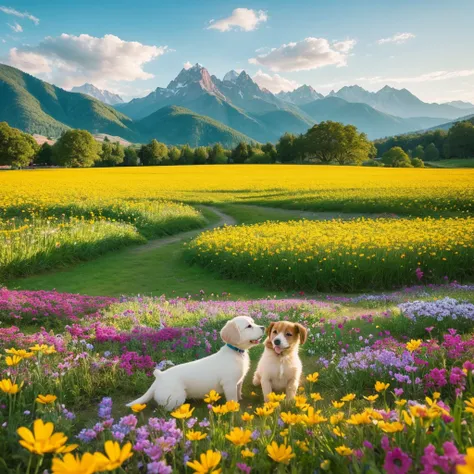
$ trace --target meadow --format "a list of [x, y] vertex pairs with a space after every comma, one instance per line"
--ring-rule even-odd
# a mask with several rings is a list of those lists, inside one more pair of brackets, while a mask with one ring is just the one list
[[[56, 293], [0, 290], [0, 351], [0, 463], [3, 472], [93, 473], [98, 472], [163, 473], [308, 472], [469, 473], [474, 441], [474, 341], [472, 331], [474, 316], [474, 286], [454, 284], [419, 286], [381, 295], [331, 296], [319, 300], [301, 299], [230, 301], [202, 301], [179, 298], [98, 298]], [[243, 401], [230, 403], [212, 392], [205, 400], [193, 400], [169, 414], [154, 405], [125, 408], [125, 403], [149, 386], [152, 371], [213, 353], [222, 345], [218, 332], [225, 320], [239, 314], [251, 315], [262, 326], [283, 318], [303, 323], [309, 330], [308, 342], [300, 349], [306, 371], [296, 400], [288, 402], [282, 394], [275, 394], [270, 403], [263, 403], [260, 389], [245, 383]], [[251, 351], [252, 369], [262, 350], [261, 345]]]

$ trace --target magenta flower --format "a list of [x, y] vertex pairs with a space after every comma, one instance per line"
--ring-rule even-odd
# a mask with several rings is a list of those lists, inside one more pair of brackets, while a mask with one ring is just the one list
[[411, 458], [398, 447], [392, 450], [387, 452], [383, 466], [387, 474], [406, 474], [409, 470], [412, 464]]

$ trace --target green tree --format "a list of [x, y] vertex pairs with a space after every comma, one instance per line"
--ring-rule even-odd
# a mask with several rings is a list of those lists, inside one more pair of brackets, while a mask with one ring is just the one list
[[440, 156], [440, 152], [436, 146], [432, 141], [425, 149], [425, 152], [424, 157], [425, 161], [435, 161], [439, 160]]
[[272, 163], [276, 162], [277, 156], [277, 152], [276, 148], [274, 144], [270, 142], [268, 142], [262, 146], [262, 151], [270, 157]]
[[181, 155], [181, 150], [175, 146], [171, 146], [168, 151], [168, 155], [170, 162], [170, 164], [174, 164], [175, 165], [179, 163]]
[[419, 158], [412, 158], [411, 161], [412, 166], [416, 168], [424, 168], [424, 161]]
[[32, 137], [24, 133], [17, 129], [11, 127], [5, 122], [0, 122], [0, 165], [8, 165], [13, 167], [20, 168], [27, 166], [31, 163], [39, 147], [38, 146]]
[[139, 162], [139, 159], [137, 151], [133, 146], [129, 146], [125, 148], [124, 153], [124, 159], [123, 164], [126, 166], [137, 166]]
[[227, 163], [228, 159], [225, 153], [225, 149], [220, 143], [216, 143], [211, 149], [209, 153], [209, 163], [214, 164], [222, 164]]
[[102, 166], [108, 166], [112, 167], [123, 163], [125, 155], [124, 148], [117, 142], [112, 144], [106, 136], [102, 144], [99, 164]]
[[282, 135], [276, 145], [277, 159], [282, 163], [287, 163], [295, 161], [295, 154], [296, 150], [295, 143], [297, 137], [293, 134], [289, 133], [284, 133], [286, 134]]
[[413, 166], [409, 157], [404, 151], [401, 147], [393, 147], [388, 151], [384, 153], [382, 157], [382, 161], [386, 166], [395, 167], [411, 167]]
[[47, 166], [51, 166], [53, 163], [53, 148], [48, 142], [44, 142], [43, 144], [36, 155], [34, 161], [39, 165]]
[[53, 148], [53, 156], [55, 164], [67, 167], [92, 167], [100, 158], [99, 154], [101, 150], [101, 146], [88, 131], [72, 129], [74, 130], [67, 130], [59, 139], [55, 144]]
[[231, 156], [231, 161], [234, 163], [240, 164], [245, 163], [245, 162], [249, 157], [249, 149], [248, 144], [244, 142], [240, 142], [232, 151]]
[[474, 125], [468, 121], [461, 121], [463, 122], [458, 122], [451, 127], [448, 133], [447, 141], [449, 149], [449, 157], [466, 158], [474, 156]]
[[206, 162], [208, 158], [209, 157], [208, 152], [206, 147], [197, 147], [194, 151], [194, 164], [206, 164]]
[[184, 145], [181, 150], [181, 157], [180, 159], [181, 163], [186, 164], [193, 164], [194, 162], [194, 154], [193, 150], [188, 146], [190, 145]]
[[424, 161], [425, 153], [424, 149], [422, 145], [417, 145], [419, 146], [416, 146], [412, 153], [412, 158], [417, 158]]
[[159, 142], [154, 138], [151, 142], [141, 147], [139, 156], [142, 164], [146, 166], [155, 165], [160, 165], [163, 161], [167, 159], [168, 155], [168, 150], [167, 146], [163, 143]]

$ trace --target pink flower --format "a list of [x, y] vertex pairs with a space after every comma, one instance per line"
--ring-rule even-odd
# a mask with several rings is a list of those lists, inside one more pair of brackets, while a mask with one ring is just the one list
[[409, 470], [412, 464], [411, 458], [398, 447], [392, 450], [387, 452], [383, 466], [387, 474], [406, 474]]

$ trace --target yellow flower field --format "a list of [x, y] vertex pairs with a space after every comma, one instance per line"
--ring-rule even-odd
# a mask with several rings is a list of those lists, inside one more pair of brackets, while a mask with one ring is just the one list
[[361, 219], [353, 220], [270, 222], [248, 226], [238, 226], [216, 229], [200, 234], [189, 246], [188, 254], [193, 261], [216, 270], [228, 277], [251, 280], [277, 288], [307, 289], [324, 291], [387, 288], [413, 283], [419, 280], [426, 282], [442, 282], [444, 278], [461, 279], [474, 275], [474, 218], [417, 218], [413, 219]]

